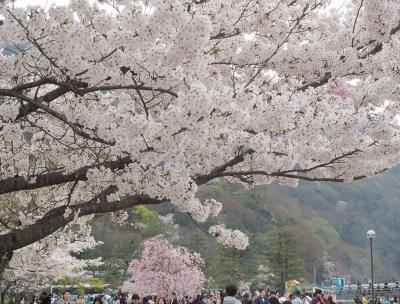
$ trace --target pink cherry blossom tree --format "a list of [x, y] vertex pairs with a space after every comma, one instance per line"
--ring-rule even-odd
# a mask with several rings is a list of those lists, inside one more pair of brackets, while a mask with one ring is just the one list
[[192, 253], [183, 247], [175, 247], [164, 237], [160, 235], [144, 241], [140, 259], [132, 261], [129, 266], [129, 272], [133, 275], [123, 286], [123, 290], [137, 293], [142, 296], [152, 294], [156, 294], [163, 297], [170, 297], [173, 291], [179, 296], [195, 296], [202, 288], [205, 282], [205, 277], [201, 269], [203, 261], [198, 253]]

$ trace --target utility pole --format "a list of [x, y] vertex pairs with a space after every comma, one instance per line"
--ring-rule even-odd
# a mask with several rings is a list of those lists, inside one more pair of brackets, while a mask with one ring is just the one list
[[374, 277], [373, 272], [374, 274], [373, 263], [373, 239], [374, 239], [376, 235], [375, 231], [371, 230], [370, 229], [367, 233], [367, 236], [370, 240], [370, 250], [371, 268], [371, 295], [372, 299], [371, 303], [373, 304], [375, 303], [374, 286]]

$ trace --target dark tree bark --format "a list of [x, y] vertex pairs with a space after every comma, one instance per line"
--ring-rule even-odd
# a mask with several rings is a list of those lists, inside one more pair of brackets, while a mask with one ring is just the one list
[[[10, 261], [13, 255], [13, 251], [11, 250], [1, 250], [0, 248], [0, 286], [1, 288], [4, 277], [4, 272]], [[11, 285], [9, 284], [4, 287], [4, 288], [0, 290], [0, 304], [5, 304], [5, 297]]]
[[147, 196], [141, 195], [129, 196], [117, 201], [108, 201], [106, 197], [112, 193], [116, 192], [117, 188], [114, 186], [110, 186], [100, 194], [88, 201], [81, 204], [70, 206], [71, 212], [70, 216], [65, 217], [66, 206], [61, 206], [53, 209], [48, 212], [38, 221], [22, 229], [15, 229], [7, 233], [0, 236], [0, 252], [4, 252], [16, 250], [31, 244], [55, 232], [59, 229], [65, 226], [74, 220], [75, 216], [81, 217], [93, 214], [112, 212], [140, 205], [159, 204], [163, 202], [164, 200], [153, 199]]

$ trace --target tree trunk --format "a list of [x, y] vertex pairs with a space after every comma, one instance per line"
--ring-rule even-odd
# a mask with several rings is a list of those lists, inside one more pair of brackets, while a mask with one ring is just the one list
[[[9, 263], [13, 255], [13, 251], [0, 251], [0, 287], [3, 287], [4, 283], [3, 277], [4, 275], [5, 270]], [[5, 304], [5, 296], [9, 288], [9, 286], [4, 286], [0, 292], [0, 298], [1, 304]]]

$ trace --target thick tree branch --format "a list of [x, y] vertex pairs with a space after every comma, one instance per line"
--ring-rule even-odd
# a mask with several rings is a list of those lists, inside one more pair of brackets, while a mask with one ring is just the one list
[[[35, 223], [24, 228], [13, 230], [0, 236], [0, 252], [10, 251], [18, 249], [33, 243], [41, 239], [63, 227], [73, 221], [75, 217], [80, 217], [92, 214], [112, 212], [132, 207], [138, 205], [159, 204], [166, 201], [166, 199], [154, 199], [144, 195], [133, 195], [127, 196], [120, 200], [110, 202], [106, 197], [118, 190], [116, 186], [110, 186], [105, 190], [91, 200], [77, 205], [69, 206], [60, 206], [49, 211], [40, 219]], [[320, 177], [310, 177], [297, 173], [306, 173], [320, 168], [329, 166], [353, 155], [361, 151], [356, 149], [340, 156], [336, 157], [329, 161], [304, 169], [270, 172], [271, 173], [261, 170], [237, 171], [225, 171], [228, 169], [244, 161], [246, 155], [254, 154], [254, 150], [248, 149], [239, 153], [233, 158], [212, 170], [209, 174], [199, 175], [193, 180], [199, 185], [203, 184], [215, 178], [231, 176], [240, 178], [249, 176], [262, 175], [279, 178], [291, 178], [312, 181], [321, 181], [342, 182], [345, 180], [339, 176], [330, 178]], [[17, 177], [1, 181], [0, 186], [2, 193], [10, 192], [19, 190], [32, 189], [74, 181], [85, 180], [87, 171], [91, 168], [102, 166], [116, 170], [122, 169], [132, 161], [127, 157], [118, 161], [103, 163], [99, 165], [83, 168], [70, 174], [66, 174], [62, 172], [54, 172], [52, 176], [46, 175], [46, 179], [38, 175], [33, 183], [29, 183], [26, 179]], [[66, 208], [70, 208], [70, 214], [66, 216]], [[363, 178], [366, 176], [356, 176], [354, 180]]]
[[316, 81], [311, 82], [304, 85], [297, 89], [299, 91], [304, 91], [309, 88], [311, 87], [316, 88], [326, 84], [329, 80], [331, 78], [331, 74], [330, 72], [326, 72], [324, 76], [320, 79]]
[[[48, 103], [62, 96], [70, 91], [70, 90], [64, 87], [59, 87], [41, 97], [43, 101]], [[38, 110], [38, 109], [37, 105], [30, 103], [29, 103], [21, 107], [20, 106], [19, 112], [15, 120], [18, 120], [25, 116], [30, 114]]]
[[212, 177], [215, 176], [224, 172], [228, 168], [232, 167], [244, 161], [244, 157], [247, 155], [251, 155], [255, 152], [253, 149], [249, 149], [239, 154], [222, 165], [215, 168], [208, 174], [198, 175], [194, 180], [198, 185], [203, 184], [215, 178], [216, 177]]
[[69, 82], [58, 82], [44, 77], [43, 79], [19, 85], [10, 89], [0, 89], [0, 96], [18, 98], [28, 103], [20, 108], [15, 121], [20, 119], [29, 114], [37, 110], [41, 107], [34, 102], [30, 102], [29, 98], [21, 93], [23, 90], [37, 87], [44, 84], [52, 84], [60, 86], [37, 99], [45, 103], [49, 103], [69, 92], [74, 92], [83, 95], [93, 92], [104, 91], [126, 90], [145, 91], [153, 91], [172, 95], [174, 97], [178, 96], [176, 93], [170, 90], [161, 88], [157, 88], [141, 85], [111, 85], [97, 86], [88, 88], [88, 84], [82, 81], [72, 80]]
[[[313, 181], [321, 181], [340, 182], [344, 182], [346, 179], [339, 177], [310, 177], [302, 174], [314, 171], [321, 168], [325, 168], [331, 166], [352, 156], [363, 151], [356, 149], [349, 152], [345, 153], [330, 160], [313, 166], [308, 168], [269, 172], [262, 170], [234, 171], [227, 171], [225, 170], [243, 161], [244, 159], [243, 155], [239, 155], [222, 166], [218, 167], [218, 170], [214, 170], [208, 174], [198, 176], [198, 178], [194, 181], [204, 183], [213, 179], [223, 177], [236, 177], [240, 179], [246, 177], [257, 175], [262, 175], [272, 177], [290, 178], [302, 180]], [[358, 180], [367, 176], [355, 176], [352, 180]]]
[[85, 181], [87, 180], [86, 176], [87, 172], [91, 169], [103, 167], [110, 169], [111, 171], [122, 170], [127, 165], [133, 162], [130, 157], [125, 157], [114, 161], [108, 161], [98, 164], [83, 167], [71, 173], [67, 173], [63, 170], [60, 170], [53, 172], [26, 177], [20, 176], [11, 177], [0, 180], [0, 195], [2, 194], [25, 190], [30, 190], [57, 185], [61, 185], [69, 182], [78, 181]]
[[[116, 186], [111, 186], [92, 199], [81, 204], [67, 207], [65, 206], [61, 206], [53, 209], [46, 213], [43, 217], [33, 224], [21, 229], [17, 229], [2, 235], [0, 235], [0, 252], [7, 250], [10, 251], [24, 247], [33, 243], [55, 232], [73, 221], [76, 217], [80, 217], [95, 214], [113, 212], [143, 204], [161, 204], [164, 200], [153, 199], [147, 196], [137, 195], [128, 196], [118, 201], [108, 201], [107, 196], [117, 191]], [[66, 208], [69, 208], [71, 212], [67, 217], [66, 215]]]
[[92, 92], [103, 91], [125, 90], [134, 90], [151, 91], [155, 91], [157, 92], [169, 94], [175, 97], [179, 96], [174, 92], [170, 90], [161, 88], [157, 88], [141, 85], [105, 85], [103, 86], [98, 86], [92, 87], [85, 89], [81, 89], [77, 90], [78, 92], [79, 93], [84, 94]]

